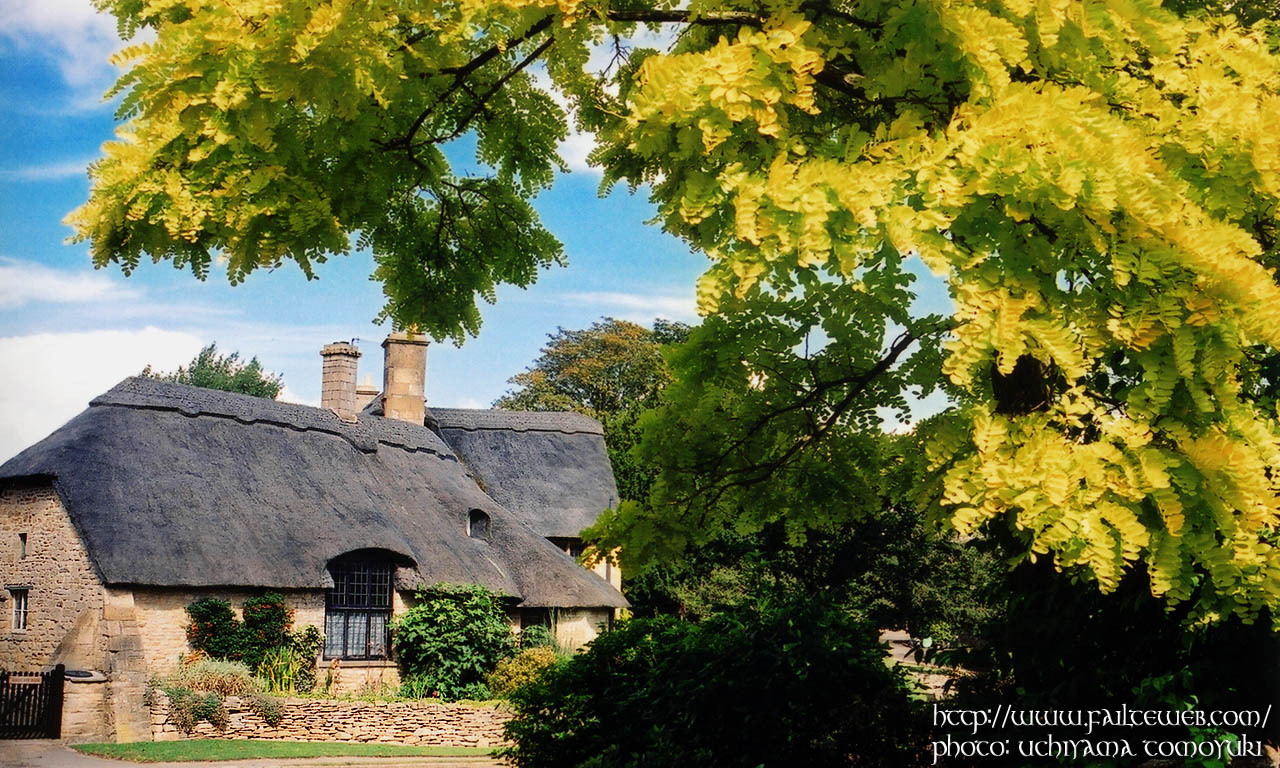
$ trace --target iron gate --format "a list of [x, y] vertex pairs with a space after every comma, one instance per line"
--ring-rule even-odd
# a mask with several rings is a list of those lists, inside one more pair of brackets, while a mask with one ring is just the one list
[[60, 732], [64, 686], [65, 666], [60, 664], [46, 672], [20, 672], [0, 671], [0, 739], [49, 738], [60, 738]]

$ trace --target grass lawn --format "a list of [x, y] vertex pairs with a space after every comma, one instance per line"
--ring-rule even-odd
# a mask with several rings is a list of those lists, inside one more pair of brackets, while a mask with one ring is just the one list
[[74, 749], [86, 754], [138, 762], [215, 761], [241, 759], [270, 759], [349, 756], [378, 757], [433, 756], [446, 757], [490, 755], [495, 749], [478, 747], [413, 746], [393, 744], [307, 742], [294, 742], [263, 740], [196, 739], [165, 742], [109, 743], [72, 745]]

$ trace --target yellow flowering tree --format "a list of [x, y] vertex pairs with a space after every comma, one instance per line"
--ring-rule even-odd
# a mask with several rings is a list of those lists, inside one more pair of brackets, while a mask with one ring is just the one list
[[[876, 406], [902, 406], [904, 389], [947, 387], [958, 405], [924, 428], [934, 480], [921, 486], [962, 533], [998, 520], [1017, 534], [1029, 557], [1044, 556], [1110, 590], [1135, 562], [1146, 568], [1154, 594], [1195, 603], [1197, 617], [1254, 616], [1280, 602], [1280, 431], [1275, 398], [1280, 292], [1276, 277], [1280, 164], [1280, 33], [1264, 5], [1143, 0], [794, 0], [659, 2], [640, 0], [372, 0], [368, 2], [103, 0], [125, 29], [155, 28], [156, 41], [125, 51], [121, 137], [94, 167], [92, 199], [69, 219], [101, 264], [166, 258], [203, 276], [217, 253], [234, 281], [290, 258], [306, 270], [356, 240], [372, 247], [393, 320], [458, 340], [479, 326], [475, 303], [501, 281], [525, 285], [561, 253], [526, 201], [552, 179], [569, 119], [595, 134], [606, 183], [648, 184], [663, 226], [708, 254], [712, 264], [697, 286], [707, 321], [690, 343], [705, 354], [677, 360], [670, 406], [651, 418], [649, 449], [665, 466], [649, 506], [629, 505], [607, 516], [594, 534], [638, 560], [670, 555], [725, 524], [747, 531], [781, 518], [797, 531], [852, 511], [842, 495], [875, 491], [863, 448], [879, 429]], [[956, 309], [949, 320], [913, 314], [910, 259], [946, 278]], [[457, 177], [439, 148], [472, 132], [491, 178]], [[669, 51], [630, 49], [627, 38], [640, 23], [680, 30]], [[784, 475], [798, 495], [771, 488]], [[614, 53], [602, 73], [588, 62]]]

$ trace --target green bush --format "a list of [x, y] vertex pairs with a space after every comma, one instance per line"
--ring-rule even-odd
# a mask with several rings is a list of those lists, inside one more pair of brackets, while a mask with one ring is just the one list
[[185, 608], [190, 620], [186, 633], [189, 646], [194, 650], [201, 651], [213, 658], [236, 660], [240, 659], [243, 653], [242, 634], [242, 624], [235, 616], [233, 609], [228, 601], [215, 598], [206, 598], [195, 601]]
[[551, 647], [539, 646], [524, 649], [512, 657], [499, 661], [494, 670], [488, 677], [487, 685], [494, 696], [506, 697], [516, 689], [534, 681], [547, 669], [555, 666], [559, 660], [557, 653]]
[[597, 638], [587, 649], [511, 694], [515, 717], [505, 729], [513, 744], [504, 754], [522, 768], [568, 768], [574, 766], [633, 766], [683, 768], [702, 765], [748, 768], [760, 766], [928, 766], [928, 717], [922, 704], [911, 700], [902, 675], [886, 666], [874, 625], [861, 623], [817, 597], [764, 603], [760, 611], [726, 613], [696, 624], [667, 617], [626, 622]]
[[283, 595], [271, 592], [246, 600], [242, 612], [243, 616], [241, 646], [241, 657], [251, 668], [256, 670], [268, 652], [276, 648], [289, 645], [289, 632], [292, 626], [294, 611], [285, 604]]
[[325, 639], [318, 628], [308, 624], [295, 632], [290, 639], [291, 646], [299, 665], [295, 686], [298, 692], [309, 692], [315, 689], [317, 681], [317, 661]]
[[545, 647], [554, 649], [556, 645], [553, 631], [550, 627], [540, 624], [535, 624], [522, 628], [518, 638], [518, 644], [521, 649], [527, 649]]
[[[195, 601], [186, 607], [190, 622], [186, 630], [189, 647], [215, 659], [242, 661], [253, 671], [257, 671], [268, 654], [278, 647], [294, 647], [295, 639], [290, 633], [294, 612], [285, 602], [281, 594], [272, 592], [246, 600], [243, 609], [243, 621], [237, 618], [229, 601], [213, 598], [207, 598]], [[298, 639], [303, 649], [314, 648], [313, 655], [318, 652], [323, 639], [318, 630], [312, 627]], [[309, 668], [310, 687], [314, 687], [314, 661]], [[306, 678], [306, 670], [302, 669], [298, 676]]]
[[204, 693], [181, 687], [165, 687], [165, 692], [169, 701], [169, 719], [182, 733], [190, 733], [200, 721], [207, 721], [219, 731], [226, 729], [229, 719], [222, 696], [217, 693]]
[[456, 586], [443, 584], [419, 590], [413, 607], [391, 625], [395, 651], [404, 678], [420, 678], [446, 701], [464, 698], [487, 698], [488, 692], [483, 682], [498, 661], [510, 655], [514, 648], [514, 641], [499, 595], [477, 585]]
[[272, 727], [277, 727], [283, 720], [283, 704], [280, 699], [263, 694], [257, 693], [247, 697], [247, 703], [250, 709], [261, 717], [266, 724]]
[[255, 692], [260, 688], [260, 684], [254, 677], [247, 666], [240, 662], [211, 659], [203, 659], [193, 664], [182, 667], [166, 681], [166, 685], [194, 691], [214, 693], [221, 696], [234, 695], [239, 696]]

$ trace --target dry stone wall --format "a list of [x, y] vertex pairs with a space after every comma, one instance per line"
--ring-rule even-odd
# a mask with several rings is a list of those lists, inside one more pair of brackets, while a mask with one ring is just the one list
[[226, 697], [225, 704], [229, 717], [227, 727], [221, 731], [202, 721], [188, 734], [179, 730], [169, 717], [167, 699], [162, 692], [154, 692], [150, 711], [153, 737], [157, 742], [187, 738], [271, 739], [277, 740], [394, 743], [418, 745], [485, 747], [504, 745], [503, 726], [512, 716], [508, 710], [497, 707], [427, 702], [371, 702], [306, 699], [287, 699], [282, 702], [282, 720], [277, 726], [268, 725], [241, 697]]

